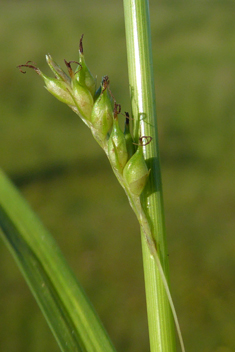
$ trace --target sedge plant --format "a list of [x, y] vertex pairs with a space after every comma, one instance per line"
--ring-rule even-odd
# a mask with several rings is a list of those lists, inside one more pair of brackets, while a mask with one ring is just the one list
[[[68, 74], [56, 63], [50, 55], [46, 55], [47, 62], [55, 77], [51, 78], [47, 76], [31, 61], [18, 67], [22, 73], [26, 73], [25, 69], [31, 68], [43, 79], [46, 89], [59, 100], [67, 105], [78, 115], [91, 131], [93, 136], [107, 156], [113, 171], [126, 194], [130, 204], [139, 222], [141, 231], [144, 263], [150, 342], [151, 352], [172, 352], [176, 351], [174, 333], [173, 320], [177, 330], [182, 351], [185, 351], [180, 329], [169, 287], [166, 247], [163, 212], [161, 180], [157, 136], [155, 99], [151, 55], [150, 35], [148, 5], [146, 0], [124, 0], [127, 40], [127, 48], [132, 107], [132, 116], [125, 112], [125, 130], [120, 129], [119, 120], [122, 111], [110, 88], [109, 76], [104, 76], [100, 85], [96, 90], [96, 82], [86, 63], [83, 48], [83, 35], [80, 41], [78, 61], [64, 61]], [[79, 285], [64, 260], [59, 250], [51, 237], [41, 226], [4, 176], [0, 174], [1, 178], [0, 200], [1, 198], [0, 217], [3, 237], [14, 255], [40, 306], [45, 315], [62, 351], [114, 351], [112, 344]], [[130, 120], [133, 120], [133, 133], [130, 132]]]

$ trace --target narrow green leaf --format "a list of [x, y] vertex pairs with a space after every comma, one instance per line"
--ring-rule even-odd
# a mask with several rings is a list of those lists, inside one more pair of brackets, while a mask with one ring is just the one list
[[0, 225], [2, 230], [0, 233], [15, 259], [43, 313], [62, 351], [67, 352], [87, 351], [88, 352], [116, 352], [110, 341], [108, 336], [94, 310], [65, 260], [60, 250], [51, 235], [47, 232], [33, 212], [15, 188], [0, 170]]

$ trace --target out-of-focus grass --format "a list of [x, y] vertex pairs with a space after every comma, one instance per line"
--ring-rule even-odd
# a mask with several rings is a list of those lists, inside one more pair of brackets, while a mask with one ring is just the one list
[[[0, 59], [1, 111], [0, 128], [1, 166], [15, 182], [57, 240], [101, 317], [119, 351], [148, 351], [148, 342], [140, 245], [138, 225], [121, 189], [112, 174], [107, 161], [87, 129], [72, 111], [47, 93], [40, 78], [32, 71], [23, 76], [15, 67], [29, 60], [35, 61], [42, 70], [49, 74], [44, 55], [48, 52], [63, 66], [63, 59], [76, 60], [79, 38], [85, 32], [84, 47], [88, 65], [99, 81], [107, 73], [110, 77], [112, 90], [118, 102], [122, 103], [123, 111], [130, 109], [127, 75], [123, 13], [120, 1], [27, 1], [2, 3], [0, 17]], [[234, 236], [235, 222], [234, 152], [235, 148], [235, 54], [234, 45], [235, 39], [234, 2], [182, 2], [176, 5], [169, 1], [165, 3], [150, 2], [154, 62], [167, 227], [173, 295], [184, 335], [187, 349], [193, 352], [229, 352], [235, 350], [235, 282], [233, 278], [235, 242]], [[6, 248], [0, 243], [1, 272], [0, 293], [0, 350], [5, 352], [52, 351], [59, 350], [39, 310]]]

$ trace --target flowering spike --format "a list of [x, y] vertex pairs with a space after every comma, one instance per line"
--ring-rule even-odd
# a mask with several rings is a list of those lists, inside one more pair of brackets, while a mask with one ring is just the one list
[[120, 173], [121, 175], [128, 158], [128, 154], [127, 152], [125, 136], [124, 135], [120, 128], [118, 121], [118, 113], [120, 113], [120, 109], [119, 111], [117, 110], [121, 107], [115, 103], [114, 110], [114, 114], [113, 127], [108, 143], [108, 153], [110, 162], [114, 169]]
[[94, 103], [93, 98], [89, 90], [81, 85], [76, 81], [74, 79], [72, 86], [72, 93], [76, 101], [78, 110], [83, 117], [87, 120], [90, 121], [91, 117], [91, 114], [93, 106]]
[[82, 43], [84, 34], [83, 36], [82, 34], [80, 41], [79, 52], [79, 64], [81, 67], [81, 68], [76, 75], [76, 78], [80, 85], [85, 85], [88, 89], [93, 97], [94, 97], [96, 88], [96, 80], [95, 80], [86, 64], [84, 55], [83, 50], [83, 43]]
[[108, 76], [105, 76], [102, 81], [101, 88], [102, 91], [100, 95], [94, 104], [91, 116], [91, 121], [93, 126], [92, 131], [94, 136], [97, 140], [102, 142], [106, 140], [107, 136], [107, 135], [113, 124], [113, 108], [111, 99], [109, 95], [108, 89], [109, 81]]
[[[91, 117], [92, 108], [94, 103], [93, 98], [90, 92], [87, 88], [86, 86], [82, 85], [77, 81], [76, 76], [77, 72], [74, 72], [71, 67], [71, 63], [75, 63], [80, 64], [78, 62], [72, 61], [66, 62], [68, 61], [64, 60], [69, 72], [69, 74], [71, 78], [71, 85], [72, 91], [71, 93], [78, 112], [85, 120], [90, 121]], [[79, 69], [81, 70], [81, 66], [79, 64]]]
[[70, 85], [71, 81], [70, 77], [68, 77], [68, 76], [60, 67], [52, 58], [50, 54], [46, 55], [46, 60], [48, 65], [54, 74], [56, 78], [63, 81], [69, 85]]
[[70, 106], [75, 106], [75, 104], [73, 99], [71, 96], [71, 90], [70, 88], [64, 81], [47, 77], [43, 74], [41, 74], [41, 75], [44, 80], [45, 84], [45, 88], [53, 95], [59, 100], [64, 103]]
[[137, 150], [133, 156], [130, 159], [125, 166], [123, 173], [124, 178], [131, 192], [132, 193], [138, 196], [141, 194], [146, 184], [149, 173], [150, 172], [147, 167], [146, 163], [144, 159], [142, 150], [142, 146], [139, 146]]
[[55, 78], [51, 78], [42, 73], [40, 69], [33, 65], [29, 64], [29, 60], [27, 63], [23, 65], [19, 65], [18, 67], [22, 73], [26, 73], [20, 69], [23, 67], [25, 67], [34, 69], [37, 74], [42, 77], [45, 83], [45, 88], [53, 95], [59, 100], [68, 105], [75, 106], [75, 104], [71, 96], [70, 92], [71, 88], [70, 87], [67, 83], [62, 80]]

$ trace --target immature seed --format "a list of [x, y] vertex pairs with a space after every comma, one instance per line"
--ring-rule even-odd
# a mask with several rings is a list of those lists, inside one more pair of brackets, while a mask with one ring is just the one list
[[101, 93], [97, 100], [95, 102], [92, 110], [91, 117], [92, 127], [93, 125], [92, 131], [95, 138], [102, 142], [106, 140], [108, 132], [109, 132], [112, 127], [113, 123], [113, 110], [112, 101], [108, 90], [109, 80], [107, 76], [105, 76], [102, 81], [101, 88]]
[[128, 155], [124, 133], [121, 131], [118, 120], [118, 113], [121, 111], [118, 111], [118, 105], [115, 103], [113, 118], [113, 127], [108, 143], [108, 151], [109, 159], [111, 164], [115, 170], [122, 174], [124, 167], [126, 164], [128, 159]]
[[86, 64], [83, 49], [83, 36], [85, 35], [82, 35], [80, 40], [79, 53], [79, 62], [80, 68], [78, 67], [76, 71], [77, 71], [76, 78], [79, 83], [86, 86], [90, 92], [92, 96], [93, 97], [94, 97], [96, 88], [96, 81], [90, 71]]
[[128, 185], [130, 192], [138, 196], [141, 194], [146, 184], [148, 177], [150, 171], [148, 169], [146, 163], [144, 159], [142, 150], [142, 146], [139, 146], [137, 150], [127, 163], [123, 171], [123, 175], [125, 180]]

